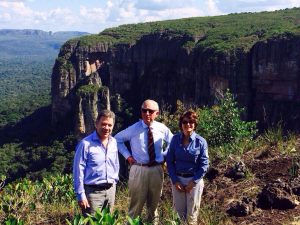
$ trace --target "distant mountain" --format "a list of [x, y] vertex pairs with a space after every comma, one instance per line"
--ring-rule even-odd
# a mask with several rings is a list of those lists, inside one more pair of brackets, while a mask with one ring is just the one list
[[44, 56], [57, 55], [59, 49], [62, 44], [72, 38], [90, 34], [86, 32], [72, 31], [48, 32], [40, 30], [28, 29], [16, 30], [18, 29], [0, 29], [0, 57], [26, 56]]

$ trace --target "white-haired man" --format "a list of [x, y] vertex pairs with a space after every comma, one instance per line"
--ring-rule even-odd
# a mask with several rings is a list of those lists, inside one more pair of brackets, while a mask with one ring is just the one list
[[[130, 217], [134, 218], [141, 215], [142, 210], [145, 203], [147, 208], [148, 213], [147, 222], [158, 224], [158, 216], [157, 209], [162, 189], [164, 176], [162, 165], [164, 161], [164, 157], [167, 152], [167, 148], [163, 149], [164, 143], [167, 143], [167, 147], [171, 141], [173, 134], [165, 125], [155, 120], [159, 113], [159, 108], [158, 103], [149, 99], [144, 101], [141, 107], [141, 120], [115, 135], [118, 144], [118, 148], [120, 152], [126, 159], [131, 166], [130, 170], [128, 183], [130, 199], [129, 211], [128, 213]], [[124, 143], [125, 142], [130, 141], [131, 153], [127, 148]]]

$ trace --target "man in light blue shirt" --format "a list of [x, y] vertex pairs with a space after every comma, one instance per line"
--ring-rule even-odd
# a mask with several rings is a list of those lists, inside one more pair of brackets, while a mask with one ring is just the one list
[[118, 152], [116, 140], [111, 135], [115, 120], [115, 115], [112, 111], [104, 110], [98, 114], [95, 125], [95, 131], [77, 144], [73, 167], [74, 185], [75, 191], [79, 205], [84, 215], [88, 214], [93, 214], [97, 208], [109, 207], [112, 212], [114, 204], [116, 188], [116, 184], [118, 180], [119, 166]]
[[[131, 166], [130, 170], [128, 183], [130, 199], [129, 212], [129, 216], [133, 218], [140, 216], [144, 205], [146, 203], [148, 214], [147, 222], [158, 224], [158, 217], [157, 208], [160, 197], [162, 191], [163, 179], [164, 176], [162, 167], [169, 143], [170, 143], [173, 135], [169, 129], [163, 124], [154, 120], [159, 114], [158, 103], [152, 100], [147, 100], [143, 102], [141, 109], [141, 115], [142, 119], [131, 126], [115, 135], [118, 144], [118, 148], [120, 152], [126, 159]], [[130, 141], [131, 150], [131, 154], [124, 143], [124, 142]], [[166, 145], [166, 149], [162, 148]]]

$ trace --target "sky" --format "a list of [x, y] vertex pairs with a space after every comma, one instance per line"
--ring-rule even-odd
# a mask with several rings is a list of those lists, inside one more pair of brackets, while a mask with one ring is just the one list
[[83, 31], [91, 33], [98, 33], [102, 31], [106, 28], [118, 26], [122, 24], [126, 24], [174, 19], [191, 17], [223, 15], [231, 13], [248, 12], [273, 11], [275, 10], [296, 7], [300, 7], [300, 0], [0, 0], [0, 29], [38, 29], [46, 31]]

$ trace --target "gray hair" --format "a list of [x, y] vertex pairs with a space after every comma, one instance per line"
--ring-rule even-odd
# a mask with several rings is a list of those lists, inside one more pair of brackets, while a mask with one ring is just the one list
[[96, 122], [98, 122], [101, 118], [102, 117], [106, 117], [111, 118], [113, 119], [113, 123], [115, 123], [115, 113], [109, 110], [103, 110], [99, 112], [97, 117]]
[[149, 99], [146, 100], [142, 103], [141, 108], [143, 108], [146, 103], [151, 104], [154, 108], [155, 110], [159, 111], [159, 106], [157, 102], [153, 100]]

